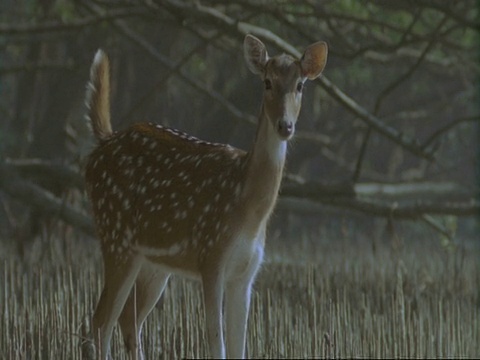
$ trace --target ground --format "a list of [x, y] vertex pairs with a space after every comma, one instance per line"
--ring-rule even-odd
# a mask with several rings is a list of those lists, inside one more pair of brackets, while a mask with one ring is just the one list
[[[247, 336], [247, 353], [249, 357], [265, 358], [346, 357], [381, 358], [392, 357], [476, 357], [480, 352], [480, 252], [475, 242], [458, 242], [457, 247], [445, 247], [435, 234], [426, 239], [402, 239], [400, 244], [389, 241], [372, 241], [347, 235], [329, 239], [320, 233], [282, 236], [271, 231], [266, 251], [266, 260], [255, 283]], [[101, 287], [102, 264], [98, 245], [95, 240], [71, 235], [63, 239], [55, 235], [32, 242], [26, 258], [20, 259], [10, 247], [3, 245], [1, 254], [0, 295], [2, 311], [0, 317], [0, 359], [80, 359], [82, 334], [98, 298]], [[146, 358], [198, 358], [207, 355], [200, 284], [178, 278], [172, 278], [162, 299], [148, 318], [143, 335]], [[119, 331], [116, 327], [112, 347], [115, 359], [126, 359]]]

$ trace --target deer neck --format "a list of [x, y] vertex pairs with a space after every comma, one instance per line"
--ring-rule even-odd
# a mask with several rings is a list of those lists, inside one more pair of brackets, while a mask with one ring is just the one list
[[247, 208], [251, 209], [255, 209], [251, 214], [257, 218], [264, 220], [270, 215], [276, 201], [281, 181], [286, 156], [287, 144], [286, 140], [281, 140], [266, 114], [262, 105], [254, 145], [248, 155], [246, 172], [247, 171], [244, 191], [245, 199], [249, 203]]
[[[255, 171], [264, 168], [264, 171], [268, 169], [274, 172], [272, 175], [277, 178], [277, 172], [282, 173], [286, 157], [287, 141], [280, 139], [278, 134], [267, 115], [263, 104], [262, 107], [259, 118], [259, 122], [253, 147], [251, 151], [250, 162], [250, 167], [254, 167]], [[257, 175], [263, 174], [265, 172], [261, 171]]]

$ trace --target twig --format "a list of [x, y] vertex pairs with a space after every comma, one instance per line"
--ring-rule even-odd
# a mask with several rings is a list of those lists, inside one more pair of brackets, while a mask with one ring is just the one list
[[449, 123], [438, 129], [426, 139], [422, 145], [422, 149], [427, 149], [434, 140], [440, 136], [454, 127], [462, 123], [467, 122], [471, 122], [480, 121], [480, 114], [472, 116], [464, 117], [454, 120]]
[[370, 138], [372, 128], [369, 126], [364, 136], [364, 138], [361, 147], [359, 151], [359, 154], [352, 179], [352, 182], [357, 183], [359, 178], [362, 166], [365, 155], [368, 142]]
[[441, 20], [437, 25], [433, 32], [434, 34], [419, 57], [413, 65], [402, 75], [390, 84], [381, 92], [376, 101], [374, 113], [378, 114], [381, 104], [386, 97], [394, 90], [400, 85], [413, 75], [416, 70], [422, 63], [428, 53], [436, 42], [438, 37], [434, 35], [439, 32], [447, 20], [447, 16], [444, 16]]
[[448, 238], [451, 242], [453, 239], [452, 234], [445, 227], [440, 224], [431, 216], [427, 214], [423, 214], [421, 218], [424, 222], [436, 231]]
[[71, 31], [93, 25], [100, 22], [114, 19], [132, 17], [142, 15], [146, 15], [146, 11], [138, 11], [138, 9], [133, 9], [129, 8], [110, 12], [102, 15], [88, 17], [66, 23], [56, 21], [44, 22], [36, 24], [10, 24], [0, 23], [0, 35], [13, 35], [34, 34], [38, 34], [48, 32]]

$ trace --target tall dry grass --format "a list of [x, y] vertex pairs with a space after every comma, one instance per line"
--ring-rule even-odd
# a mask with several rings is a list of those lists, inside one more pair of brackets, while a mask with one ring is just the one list
[[[447, 250], [435, 242], [412, 241], [404, 243], [401, 249], [393, 250], [389, 243], [377, 245], [374, 252], [368, 242], [300, 236], [289, 240], [269, 239], [266, 261], [255, 285], [248, 328], [247, 352], [250, 357], [264, 358], [347, 357], [377, 358], [394, 357], [478, 357], [480, 353], [480, 277], [478, 248]], [[19, 259], [3, 251], [0, 280], [0, 359], [80, 359], [83, 326], [88, 323], [101, 289], [102, 266], [97, 244], [71, 240], [64, 242], [53, 240], [32, 247], [29, 259]], [[207, 356], [203, 309], [199, 284], [173, 277], [168, 286], [162, 301], [147, 319], [143, 335], [146, 359], [198, 358]], [[126, 359], [120, 333], [116, 327], [112, 344], [112, 352], [115, 359]]]

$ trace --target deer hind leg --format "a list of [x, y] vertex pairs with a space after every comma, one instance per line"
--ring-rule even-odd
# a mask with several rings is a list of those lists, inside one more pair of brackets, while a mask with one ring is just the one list
[[139, 272], [134, 286], [131, 291], [123, 310], [120, 316], [119, 320], [125, 344], [132, 360], [143, 359], [141, 339], [142, 326], [146, 318], [153, 308], [161, 296], [167, 283], [170, 274], [154, 268], [148, 265], [143, 265]]
[[110, 255], [112, 256], [104, 256], [104, 287], [95, 311], [93, 319], [93, 334], [97, 347], [97, 359], [107, 359], [109, 355], [109, 346], [113, 328], [123, 308], [129, 293], [137, 276], [141, 263], [138, 258], [132, 257], [126, 259], [120, 260], [118, 256]]

